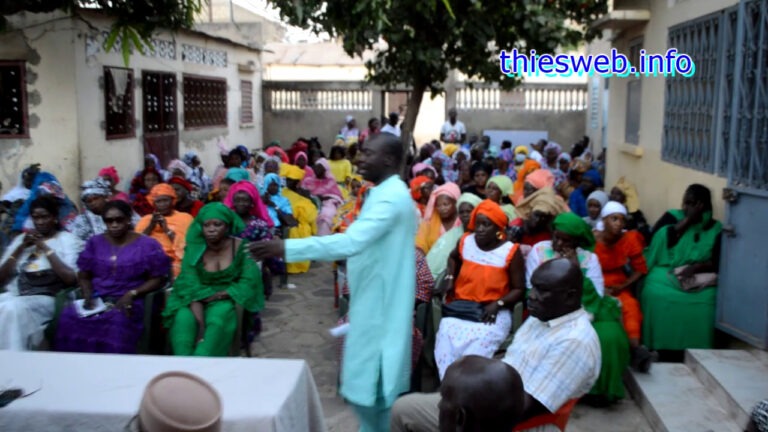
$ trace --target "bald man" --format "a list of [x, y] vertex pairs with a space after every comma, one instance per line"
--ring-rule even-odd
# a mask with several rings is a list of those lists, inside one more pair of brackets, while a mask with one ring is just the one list
[[440, 432], [510, 432], [517, 423], [524, 410], [525, 393], [521, 377], [515, 369], [505, 363], [475, 355], [470, 355], [462, 358], [451, 365], [447, 370], [441, 387], [439, 407], [439, 422]]
[[[512, 344], [502, 361], [520, 373], [524, 387], [524, 406], [522, 416], [510, 411], [510, 418], [520, 422], [542, 414], [554, 413], [570, 399], [581, 397], [589, 391], [599, 376], [601, 360], [600, 345], [587, 313], [581, 306], [583, 277], [578, 264], [567, 259], [561, 258], [544, 262], [531, 276], [532, 287], [528, 295], [528, 305], [530, 316], [516, 333]], [[440, 394], [414, 393], [398, 399], [392, 409], [392, 431], [403, 432], [430, 432], [438, 429]]]

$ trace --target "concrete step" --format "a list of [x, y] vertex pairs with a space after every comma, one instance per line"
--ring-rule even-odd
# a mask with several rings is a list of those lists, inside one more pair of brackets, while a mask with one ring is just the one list
[[750, 412], [757, 402], [768, 397], [768, 368], [762, 361], [746, 350], [687, 350], [685, 363], [705, 387], [710, 390], [720, 405], [738, 425], [744, 429], [748, 423]]
[[713, 395], [697, 378], [685, 364], [673, 363], [655, 363], [648, 374], [631, 371], [627, 377], [627, 387], [654, 431], [659, 432], [739, 432], [743, 431], [721, 406]]

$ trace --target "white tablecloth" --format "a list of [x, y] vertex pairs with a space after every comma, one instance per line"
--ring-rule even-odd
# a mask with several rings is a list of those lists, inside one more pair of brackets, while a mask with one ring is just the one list
[[298, 360], [117, 355], [70, 354], [46, 352], [20, 352], [0, 351], [0, 389], [15, 387], [22, 388], [26, 393], [39, 388], [38, 392], [26, 398], [16, 400], [0, 410], [0, 432], [19, 431], [27, 432], [50, 431], [121, 431], [136, 413], [145, 387], [151, 378], [165, 371], [179, 370], [195, 374], [206, 380], [216, 388], [222, 398], [224, 431], [293, 432], [322, 432], [326, 430], [321, 406], [314, 380], [306, 362]]

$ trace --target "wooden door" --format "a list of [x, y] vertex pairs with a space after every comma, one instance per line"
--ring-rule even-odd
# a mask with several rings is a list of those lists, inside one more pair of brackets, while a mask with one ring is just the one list
[[144, 154], [153, 153], [160, 159], [162, 166], [166, 167], [171, 160], [178, 158], [177, 80], [175, 74], [169, 73], [144, 71], [142, 75], [143, 103]]

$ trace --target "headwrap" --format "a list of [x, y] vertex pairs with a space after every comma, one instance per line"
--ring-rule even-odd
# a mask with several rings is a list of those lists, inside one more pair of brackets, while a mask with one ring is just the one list
[[624, 205], [618, 202], [614, 201], [608, 201], [602, 208], [600, 215], [601, 219], [613, 214], [621, 214], [625, 216], [627, 215], [627, 210]]
[[433, 145], [430, 143], [425, 143], [421, 148], [421, 150], [426, 150], [427, 153], [431, 156], [434, 151], [436, 150], [434, 145]]
[[595, 190], [588, 196], [586, 201], [588, 205], [589, 200], [595, 200], [599, 202], [600, 204], [601, 209], [604, 207], [609, 200], [608, 195], [603, 191], [599, 190]]
[[304, 153], [306, 158], [309, 147], [305, 141], [301, 140], [297, 140], [286, 152], [290, 160], [294, 163], [296, 162], [296, 159], [299, 153]]
[[293, 158], [293, 164], [297, 164], [299, 157], [301, 157], [303, 156], [307, 162], [308, 164], [309, 160], [309, 159], [307, 155], [304, 151], [300, 151], [296, 152]]
[[550, 215], [555, 215], [569, 211], [568, 207], [560, 196], [555, 193], [553, 187], [546, 187], [538, 190], [528, 197], [521, 200], [515, 207], [517, 215], [526, 221], [535, 210]]
[[185, 254], [191, 256], [192, 262], [197, 263], [202, 257], [206, 249], [207, 245], [204, 235], [203, 228], [205, 222], [212, 219], [217, 219], [222, 221], [229, 226], [229, 232], [230, 236], [236, 236], [245, 229], [244, 223], [238, 215], [224, 204], [219, 202], [214, 202], [203, 206], [187, 230]]
[[562, 153], [562, 148], [558, 143], [551, 141], [549, 141], [545, 146], [542, 152], [546, 155], [548, 151], [554, 149], [556, 152], [558, 156]]
[[343, 199], [343, 194], [331, 172], [331, 167], [327, 159], [321, 158], [316, 161], [316, 163], [324, 167], [326, 173], [324, 178], [318, 178], [313, 170], [304, 170], [305, 174], [302, 184], [304, 188], [308, 189], [312, 195], [321, 196], [333, 195], [337, 196], [341, 199]]
[[603, 187], [603, 183], [602, 179], [600, 175], [596, 170], [592, 169], [589, 170], [583, 174], [583, 179], [588, 179], [592, 182], [595, 187], [599, 188]]
[[625, 205], [629, 213], [636, 213], [639, 209], [639, 199], [637, 191], [635, 187], [632, 183], [628, 181], [622, 176], [618, 181], [615, 186], [617, 188], [621, 190], [626, 197], [625, 201]]
[[529, 183], [537, 189], [541, 189], [547, 187], [554, 187], [555, 179], [554, 174], [550, 170], [546, 169], [539, 169], [534, 171], [527, 176], [524, 181]]
[[246, 181], [250, 180], [250, 174], [246, 169], [242, 168], [230, 168], [224, 178], [236, 182], [245, 180]]
[[575, 238], [578, 247], [585, 250], [594, 251], [596, 241], [591, 228], [583, 219], [574, 213], [570, 212], [562, 213], [556, 216], [553, 223], [553, 230], [560, 231]]
[[509, 222], [507, 216], [498, 204], [490, 200], [486, 199], [476, 206], [473, 211], [467, 228], [471, 231], [475, 230], [477, 216], [481, 214], [489, 218], [500, 230], [506, 239], [505, 230]]
[[157, 171], [162, 173], [163, 172], [159, 159], [156, 155], [150, 153], [145, 156], [145, 159], [149, 158], [153, 160], [154, 166]]
[[173, 171], [177, 169], [182, 171], [185, 179], [190, 177], [192, 173], [192, 168], [182, 161], [178, 159], [174, 159], [168, 165], [167, 169], [173, 177]]
[[244, 169], [245, 168], [247, 167], [250, 161], [250, 151], [243, 145], [239, 145], [234, 149], [237, 150], [241, 155], [243, 160], [241, 165]]
[[523, 195], [524, 184], [526, 180], [527, 176], [539, 169], [540, 169], [541, 165], [536, 161], [531, 159], [527, 159], [523, 163], [518, 172], [517, 178], [514, 187], [514, 196], [513, 201], [515, 202], [515, 206], [522, 199]]
[[280, 195], [282, 188], [280, 177], [274, 173], [270, 173], [265, 176], [263, 184], [260, 190], [260, 194], [264, 195], [268, 193], [268, 187], [273, 183], [278, 184], [278, 190], [277, 194]]
[[347, 115], [345, 118], [345, 124], [347, 124], [353, 120], [354, 120], [354, 117], [351, 115]]
[[445, 184], [434, 189], [430, 196], [428, 203], [425, 210], [424, 217], [425, 220], [430, 220], [434, 212], [437, 199], [440, 196], [447, 196], [457, 202], [461, 194], [461, 192], [458, 186], [454, 183], [445, 183]]
[[494, 183], [501, 191], [502, 196], [506, 196], [512, 193], [513, 187], [513, 182], [508, 176], [504, 175], [499, 175], [492, 177], [488, 180], [488, 184]]
[[520, 145], [514, 148], [514, 153], [515, 155], [520, 154], [525, 154], [526, 156], [529, 154], [529, 150], [527, 146], [523, 145]]
[[434, 173], [437, 178], [438, 174], [434, 167], [422, 162], [420, 162], [413, 165], [411, 172], [412, 170], [412, 175], [415, 177], [419, 175], [419, 173], [425, 170], [430, 170]]
[[576, 160], [572, 162], [571, 169], [573, 171], [575, 171], [583, 174], [583, 173], [587, 172], [590, 168], [589, 164], [585, 161], [578, 158]]
[[469, 150], [468, 150], [464, 148], [459, 148], [459, 150], [454, 153], [453, 152], [452, 158], [455, 162], [458, 158], [458, 156], [462, 154], [468, 159], [471, 157]]
[[421, 192], [421, 188], [423, 184], [430, 182], [433, 180], [426, 176], [418, 176], [412, 179], [410, 183], [411, 195], [414, 201], [419, 201], [422, 197]]
[[558, 157], [558, 161], [562, 161], [564, 160], [570, 163], [572, 160], [571, 155], [567, 153], [563, 153]]
[[335, 141], [333, 147], [342, 147], [346, 146], [346, 139], [344, 135], [339, 134], [339, 135], [336, 136]]
[[286, 179], [296, 180], [301, 181], [304, 177], [306, 173], [304, 170], [295, 165], [285, 164], [285, 175]]
[[81, 193], [81, 197], [84, 201], [88, 196], [95, 196], [110, 197], [112, 194], [111, 188], [107, 181], [100, 177], [93, 180], [86, 181], [80, 185]]
[[107, 177], [111, 178], [114, 185], [120, 184], [120, 178], [116, 169], [114, 166], [110, 166], [101, 169], [98, 173], [98, 177]]
[[462, 193], [457, 201], [457, 209], [463, 204], [470, 204], [473, 208], [478, 206], [483, 200], [479, 197], [473, 193]]
[[454, 153], [456, 153], [460, 148], [458, 145], [454, 144], [447, 144], [443, 145], [443, 150], [442, 150], [445, 155], [449, 157], [452, 157]]
[[192, 167], [194, 158], [198, 156], [197, 155], [196, 152], [192, 151], [188, 151], [190, 152], [185, 153], [182, 159], [183, 162], [190, 167]]
[[147, 193], [146, 188], [144, 180], [147, 174], [152, 173], [156, 175], [159, 182], [162, 182], [163, 180], [162, 174], [152, 167], [150, 167], [139, 172], [134, 178], [131, 183], [130, 192], [131, 194], [142, 193]]
[[168, 184], [176, 184], [181, 186], [185, 188], [188, 192], [192, 192], [194, 188], [193, 184], [190, 182], [182, 178], [178, 177], [172, 177], [168, 182]]
[[271, 156], [278, 156], [280, 159], [282, 163], [289, 163], [289, 159], [287, 155], [283, 149], [277, 146], [273, 146], [266, 149], [265, 148], [265, 153], [266, 153]]
[[156, 199], [162, 196], [167, 196], [172, 198], [172, 202], [175, 207], [177, 199], [176, 193], [172, 186], [164, 183], [160, 183], [153, 187], [150, 192], [147, 198], [154, 208]]
[[59, 184], [55, 176], [47, 172], [42, 171], [37, 173], [30, 189], [30, 192], [23, 205], [21, 206], [16, 214], [12, 230], [15, 231], [22, 231], [30, 214], [30, 208], [31, 202], [41, 195], [41, 187], [44, 188], [48, 186], [42, 186], [46, 183], [52, 183]]
[[272, 147], [279, 147], [281, 146], [281, 142], [278, 140], [273, 140], [263, 149], [265, 150]]
[[247, 193], [253, 202], [253, 205], [250, 211], [250, 215], [266, 222], [269, 227], [273, 227], [274, 223], [269, 215], [268, 210], [264, 204], [258, 191], [252, 183], [248, 181], [240, 181], [232, 185], [223, 201], [226, 206], [234, 210], [234, 198], [237, 193], [242, 192]]

